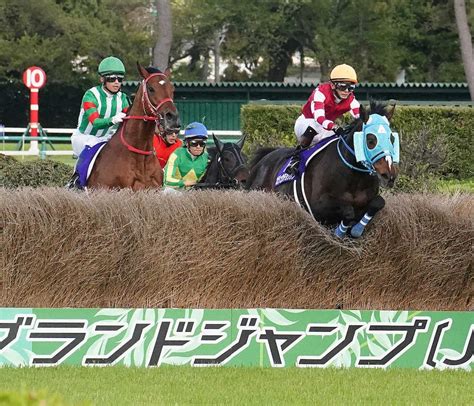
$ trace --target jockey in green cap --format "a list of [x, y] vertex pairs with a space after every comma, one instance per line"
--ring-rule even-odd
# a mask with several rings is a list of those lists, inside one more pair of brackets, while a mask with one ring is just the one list
[[[75, 155], [79, 157], [86, 146], [91, 147], [98, 143], [109, 140], [115, 132], [125, 116], [130, 104], [127, 95], [121, 92], [121, 87], [126, 71], [123, 63], [120, 59], [110, 56], [102, 60], [98, 67], [98, 71], [100, 78], [100, 84], [87, 90], [82, 99], [77, 128], [73, 133], [71, 137], [72, 147]], [[67, 187], [74, 187], [77, 181], [78, 176], [76, 170]]]

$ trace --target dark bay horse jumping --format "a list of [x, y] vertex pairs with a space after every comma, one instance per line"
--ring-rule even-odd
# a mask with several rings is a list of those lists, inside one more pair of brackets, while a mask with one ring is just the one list
[[217, 188], [221, 189], [234, 188], [238, 188], [245, 183], [249, 174], [246, 164], [246, 159], [242, 152], [242, 150], [245, 140], [245, 135], [237, 143], [226, 142], [222, 142], [217, 136], [213, 134], [215, 146], [208, 149], [209, 155], [209, 164], [203, 177], [194, 188]]
[[136, 190], [147, 188], [161, 188], [163, 179], [163, 172], [154, 151], [153, 142], [156, 127], [162, 132], [178, 132], [180, 127], [179, 115], [173, 101], [174, 87], [170, 80], [170, 72], [168, 68], [164, 73], [154, 68], [145, 68], [137, 63], [138, 71], [143, 79], [138, 89], [132, 105], [118, 130], [100, 152], [97, 158], [87, 183], [87, 188], [129, 188]]
[[336, 137], [312, 158], [308, 161], [306, 169], [300, 178], [275, 186], [278, 174], [294, 149], [284, 148], [259, 150], [251, 164], [250, 175], [245, 186], [249, 189], [258, 189], [280, 193], [286, 195], [300, 203], [316, 220], [326, 225], [336, 225], [335, 234], [342, 239], [348, 231], [352, 237], [360, 237], [366, 226], [377, 212], [384, 207], [385, 202], [379, 193], [379, 186], [392, 188], [398, 173], [399, 147], [398, 134], [391, 131], [389, 123], [396, 106], [389, 106], [371, 101], [370, 112], [361, 107], [361, 118], [351, 124], [343, 137]]

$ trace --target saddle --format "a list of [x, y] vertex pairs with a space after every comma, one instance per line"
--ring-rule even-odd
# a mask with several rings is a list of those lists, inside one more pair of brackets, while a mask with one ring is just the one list
[[293, 181], [300, 179], [303, 175], [309, 163], [317, 154], [323, 150], [330, 144], [340, 138], [336, 135], [329, 137], [325, 138], [314, 145], [306, 149], [300, 151], [300, 161], [297, 175], [291, 175], [285, 172], [291, 161], [291, 157], [288, 158], [278, 172], [275, 182], [275, 188], [283, 184], [288, 182]]
[[88, 177], [89, 177], [98, 155], [107, 142], [105, 141], [92, 146], [86, 146], [80, 155], [76, 164], [76, 171], [79, 176], [79, 183], [81, 188], [85, 188], [87, 184]]

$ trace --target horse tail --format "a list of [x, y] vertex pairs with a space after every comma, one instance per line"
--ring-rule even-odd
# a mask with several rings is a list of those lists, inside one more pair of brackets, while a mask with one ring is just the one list
[[279, 149], [275, 147], [262, 147], [257, 150], [254, 154], [250, 163], [249, 168], [250, 169], [251, 169], [262, 159], [267, 155], [277, 149]]

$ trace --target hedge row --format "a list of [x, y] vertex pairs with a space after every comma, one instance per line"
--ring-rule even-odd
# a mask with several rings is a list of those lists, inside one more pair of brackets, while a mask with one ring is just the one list
[[[392, 122], [392, 129], [400, 133], [401, 153], [401, 174], [416, 179], [427, 177], [440, 177], [448, 179], [466, 179], [474, 176], [474, 136], [474, 109], [467, 107], [431, 107], [397, 106]], [[242, 107], [242, 131], [248, 135], [246, 140], [247, 152], [252, 152], [260, 146], [294, 146], [296, 141], [293, 130], [295, 121], [300, 113], [301, 106], [289, 105], [262, 105], [250, 104]], [[340, 124], [350, 120], [346, 115]]]
[[[401, 155], [400, 174], [396, 189], [407, 191], [425, 189], [436, 179], [474, 179], [474, 173], [474, 130], [474, 109], [467, 107], [420, 107], [398, 106], [392, 122], [392, 128], [400, 133], [401, 143]], [[256, 105], [250, 104], [242, 107], [242, 131], [248, 135], [245, 146], [247, 154], [251, 155], [259, 146], [295, 146], [295, 137], [293, 131], [294, 122], [300, 113], [300, 106], [278, 105]], [[0, 154], [0, 185], [5, 187], [38, 186], [64, 186], [71, 174], [71, 166], [50, 160], [39, 160], [22, 162]], [[345, 116], [343, 122], [351, 119]]]
[[72, 175], [72, 167], [63, 163], [51, 160], [41, 160], [39, 159], [23, 162], [12, 157], [0, 154], [0, 186], [11, 188], [27, 186], [35, 187], [44, 186], [64, 186]]

